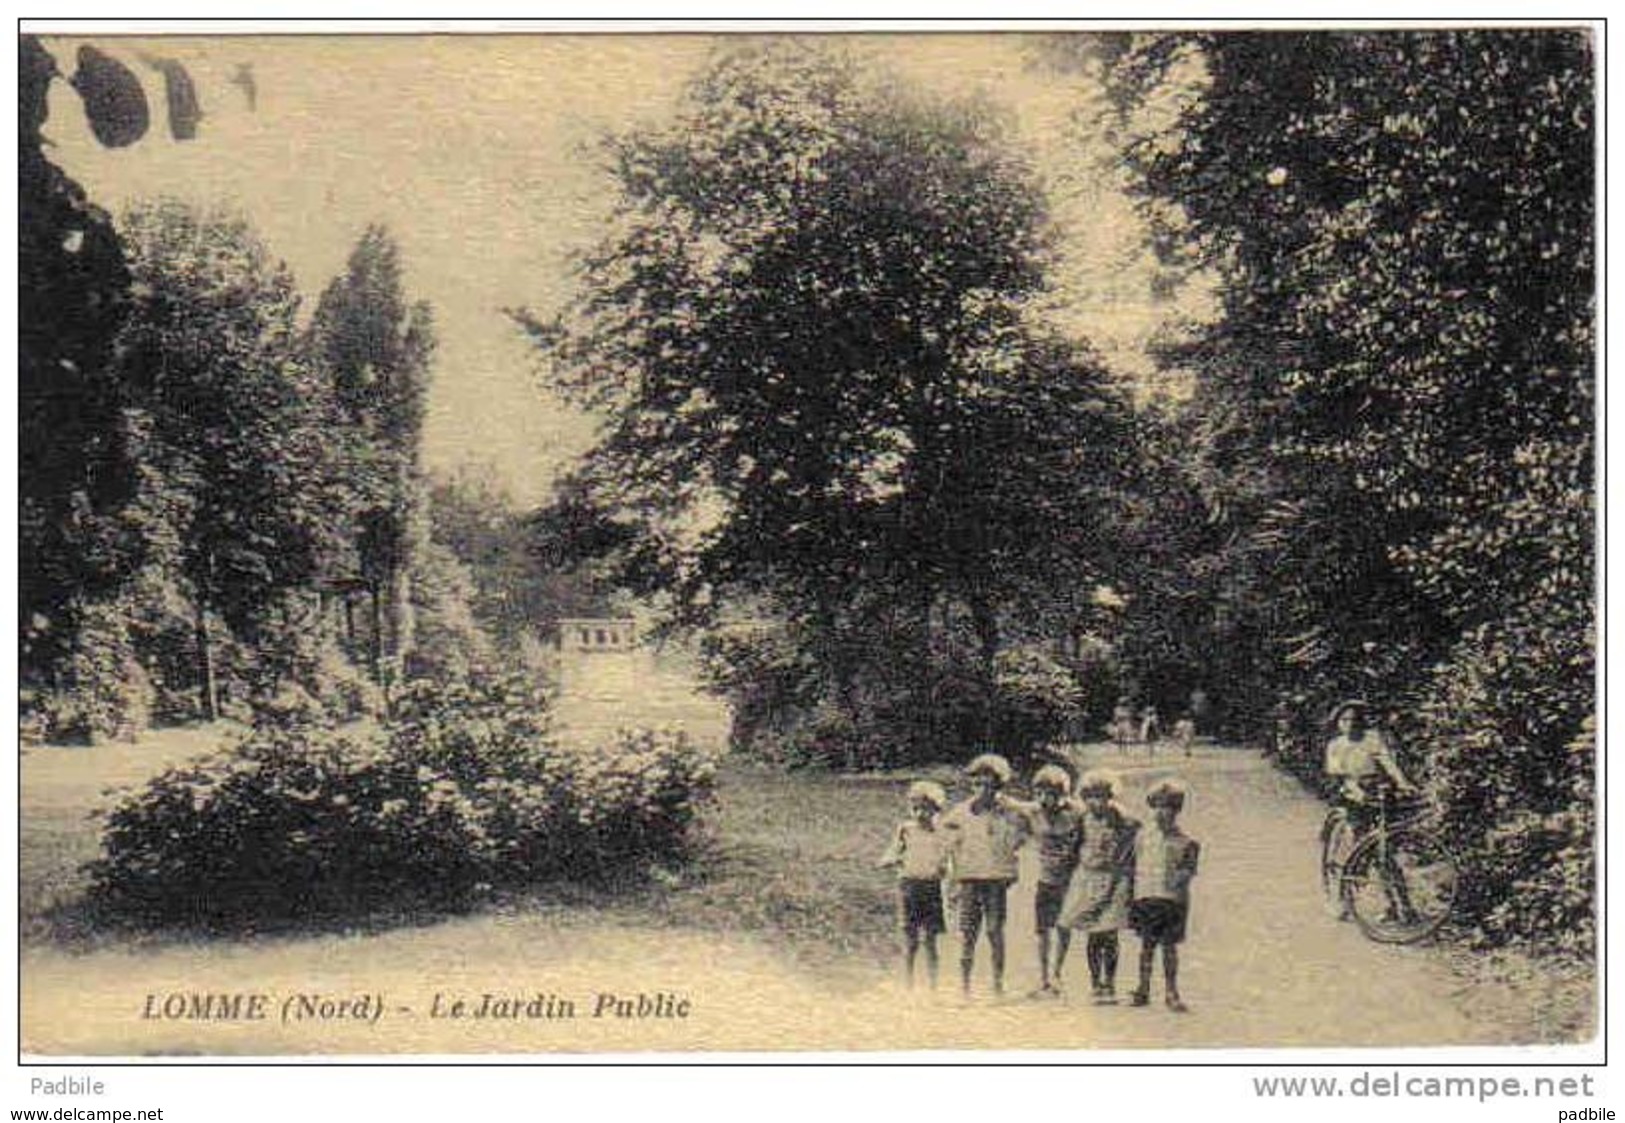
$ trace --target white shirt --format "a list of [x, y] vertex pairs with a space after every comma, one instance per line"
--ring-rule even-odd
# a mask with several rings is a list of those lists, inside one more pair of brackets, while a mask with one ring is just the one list
[[1326, 748], [1325, 770], [1328, 775], [1358, 780], [1376, 777], [1397, 769], [1387, 742], [1380, 730], [1370, 727], [1357, 739], [1341, 733], [1331, 739]]

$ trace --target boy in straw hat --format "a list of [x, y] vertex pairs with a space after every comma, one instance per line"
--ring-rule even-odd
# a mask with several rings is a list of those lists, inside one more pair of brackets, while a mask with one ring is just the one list
[[[1032, 997], [1048, 998], [1060, 996], [1059, 983], [1070, 945], [1071, 929], [1058, 926], [1062, 904], [1077, 867], [1082, 834], [1082, 807], [1071, 798], [1071, 776], [1057, 764], [1046, 764], [1033, 775], [1032, 786], [1037, 802], [1027, 805], [1029, 828], [1037, 843], [1039, 872], [1035, 895], [1035, 930], [1037, 935], [1040, 970], [1039, 986]], [[1050, 963], [1052, 945], [1054, 949], [1053, 968]]]
[[945, 928], [942, 889], [947, 863], [946, 837], [935, 822], [948, 801], [942, 785], [925, 780], [912, 782], [906, 794], [910, 817], [900, 823], [886, 852], [877, 865], [898, 869], [900, 915], [906, 943], [905, 975], [909, 987], [914, 986], [916, 958], [923, 945], [930, 987], [937, 986], [939, 970], [938, 938]]
[[962, 991], [969, 993], [977, 941], [985, 925], [992, 969], [993, 993], [1002, 995], [1005, 963], [1005, 930], [1008, 888], [1018, 879], [1018, 850], [1029, 834], [1028, 818], [1017, 805], [1001, 793], [1013, 775], [1007, 759], [996, 754], [982, 754], [971, 761], [964, 772], [975, 788], [972, 797], [951, 808], [940, 823], [947, 836], [962, 944], [960, 962]]
[[1186, 1012], [1178, 987], [1178, 946], [1185, 938], [1189, 906], [1189, 886], [1197, 871], [1199, 844], [1180, 829], [1176, 821], [1187, 799], [1184, 784], [1171, 778], [1155, 782], [1145, 798], [1153, 813], [1153, 822], [1140, 833], [1135, 846], [1134, 887], [1128, 922], [1141, 939], [1138, 986], [1132, 997], [1133, 1006], [1145, 1006], [1149, 1001], [1150, 986], [1157, 949], [1162, 951], [1166, 1004], [1171, 1011]]

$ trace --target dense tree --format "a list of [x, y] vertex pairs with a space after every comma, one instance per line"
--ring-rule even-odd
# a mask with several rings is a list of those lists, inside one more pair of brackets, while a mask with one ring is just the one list
[[212, 717], [216, 708], [211, 618], [216, 617], [240, 640], [254, 647], [266, 635], [286, 593], [311, 584], [331, 543], [337, 508], [326, 451], [328, 412], [321, 378], [300, 360], [295, 319], [298, 303], [291, 277], [241, 221], [167, 202], [136, 209], [122, 225], [138, 300], [120, 341], [119, 374], [132, 400], [127, 422], [139, 452], [140, 489], [124, 518], [149, 546], [149, 564], [171, 568], [195, 611], [202, 712]]
[[[1260, 497], [1300, 555], [1289, 565], [1307, 598], [1300, 662], [1337, 662], [1350, 641], [1412, 637], [1423, 660], [1467, 626], [1499, 613], [1518, 591], [1485, 587], [1508, 572], [1493, 529], [1530, 477], [1525, 467], [1553, 442], [1588, 466], [1591, 422], [1591, 157], [1589, 57], [1583, 37], [1567, 33], [1216, 35], [1198, 42], [1210, 76], [1199, 107], [1177, 126], [1177, 145], [1142, 148], [1149, 189], [1179, 204], [1189, 248], [1228, 277], [1224, 320], [1182, 358], [1215, 373], [1202, 386], [1213, 397], [1215, 465], [1265, 465]], [[1190, 49], [1191, 43], [1163, 40], [1153, 51]], [[1570, 480], [1584, 494], [1590, 476]]]
[[673, 594], [680, 613], [701, 619], [728, 598], [769, 595], [816, 645], [841, 694], [858, 668], [894, 660], [899, 637], [927, 660], [935, 618], [969, 627], [987, 680], [1009, 614], [1098, 571], [1127, 420], [1098, 360], [1084, 347], [1044, 335], [1026, 313], [1044, 283], [1048, 239], [1042, 195], [986, 111], [874, 88], [820, 49], [757, 43], [726, 53], [696, 83], [673, 125], [616, 138], [608, 150], [621, 201], [617, 230], [584, 263], [582, 301], [559, 323], [527, 322], [567, 391], [608, 413], [608, 432], [571, 483], [566, 524], [616, 556], [628, 583]]
[[[1142, 89], [1174, 72], [1174, 60], [1199, 58], [1204, 76], [1190, 109], [1169, 129], [1145, 138], [1134, 153], [1184, 263], [1218, 270], [1224, 279], [1224, 317], [1178, 357], [1201, 372], [1197, 406], [1210, 502], [1234, 532], [1213, 560], [1241, 587], [1259, 686], [1323, 703], [1336, 691], [1369, 691], [1422, 717], [1412, 728], [1453, 815], [1502, 884], [1539, 883], [1553, 855], [1585, 849], [1593, 682], [1594, 59], [1585, 33], [1559, 30], [1219, 34], [1146, 40], [1118, 58], [1118, 74]], [[1569, 863], [1559, 917], [1583, 917], [1589, 904]]]
[[127, 313], [129, 276], [110, 218], [88, 201], [83, 190], [46, 157], [42, 132], [48, 115], [47, 90], [57, 72], [54, 58], [31, 36], [19, 40], [20, 133], [19, 138], [19, 579], [24, 681], [50, 680], [71, 652], [85, 605], [117, 585], [136, 561], [130, 542], [119, 534], [114, 516], [130, 496], [134, 481], [120, 425], [123, 396], [110, 366], [114, 341]]

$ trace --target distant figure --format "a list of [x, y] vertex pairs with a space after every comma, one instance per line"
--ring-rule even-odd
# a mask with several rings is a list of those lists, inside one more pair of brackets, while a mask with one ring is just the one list
[[1148, 704], [1143, 714], [1141, 721], [1141, 739], [1148, 749], [1148, 753], [1154, 751], [1155, 742], [1160, 739], [1161, 733], [1160, 718], [1155, 707]]
[[914, 984], [917, 954], [923, 945], [930, 986], [936, 988], [939, 971], [938, 937], [945, 929], [942, 884], [947, 868], [946, 834], [937, 827], [937, 816], [946, 808], [947, 796], [941, 785], [931, 781], [915, 781], [906, 792], [910, 816], [898, 825], [889, 848], [877, 863], [882, 867], [896, 867], [899, 875], [900, 914], [906, 943], [906, 981], [911, 988]]
[[1211, 702], [1206, 691], [1198, 686], [1191, 691], [1188, 704], [1188, 712], [1198, 735], [1210, 732]]
[[1172, 731], [1172, 735], [1175, 746], [1180, 749], [1185, 757], [1191, 757], [1197, 730], [1197, 725], [1191, 713], [1187, 711], [1175, 724]]
[[1111, 725], [1112, 736], [1120, 752], [1127, 753], [1135, 735], [1136, 727], [1134, 708], [1127, 697], [1121, 697], [1114, 709]]
[[247, 63], [240, 63], [229, 80], [233, 84], [238, 86], [243, 92], [248, 108], [251, 112], [257, 109], [257, 88], [251, 64]]
[[1283, 760], [1290, 759], [1293, 754], [1295, 738], [1293, 712], [1292, 706], [1283, 698], [1273, 707], [1269, 751], [1276, 757]]

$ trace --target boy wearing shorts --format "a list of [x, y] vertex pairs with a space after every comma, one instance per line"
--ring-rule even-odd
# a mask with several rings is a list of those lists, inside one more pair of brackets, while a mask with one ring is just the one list
[[937, 938], [945, 930], [942, 885], [947, 863], [946, 838], [935, 822], [948, 801], [942, 785], [929, 781], [915, 781], [906, 792], [910, 817], [898, 825], [890, 845], [877, 864], [898, 869], [900, 914], [906, 942], [906, 982], [912, 988], [919, 949], [924, 946], [929, 984], [935, 989], [940, 971]]
[[946, 833], [961, 935], [961, 980], [963, 993], [969, 993], [977, 941], [985, 925], [990, 954], [993, 992], [1002, 995], [1005, 961], [1005, 927], [1009, 886], [1017, 880], [1019, 870], [1017, 852], [1028, 836], [1028, 818], [1016, 804], [1001, 793], [1013, 775], [1008, 761], [996, 754], [982, 754], [965, 768], [975, 794], [945, 813], [940, 825]]
[[1136, 840], [1134, 886], [1128, 921], [1141, 940], [1138, 987], [1131, 998], [1134, 1006], [1147, 1006], [1157, 948], [1162, 952], [1166, 1006], [1177, 1013], [1187, 1011], [1178, 991], [1178, 946], [1185, 938], [1189, 907], [1189, 886], [1197, 871], [1199, 844], [1180, 829], [1177, 820], [1186, 800], [1186, 789], [1177, 780], [1165, 779], [1153, 784], [1145, 799], [1154, 816]]
[[[1037, 802], [1029, 806], [1029, 829], [1038, 846], [1039, 872], [1035, 895], [1035, 930], [1037, 935], [1040, 971], [1039, 987], [1032, 997], [1060, 997], [1060, 979], [1070, 945], [1071, 929], [1058, 926], [1061, 908], [1078, 863], [1082, 834], [1081, 806], [1070, 798], [1071, 778], [1060, 766], [1049, 764], [1036, 771], [1032, 783]], [[1051, 963], [1052, 943], [1054, 948], [1053, 969]]]

